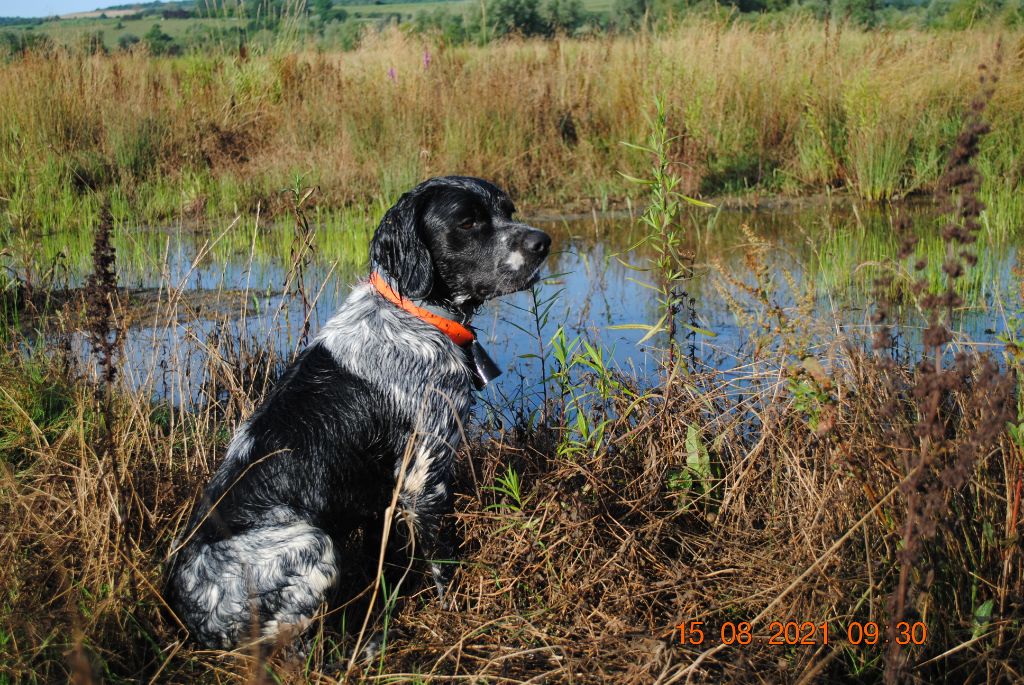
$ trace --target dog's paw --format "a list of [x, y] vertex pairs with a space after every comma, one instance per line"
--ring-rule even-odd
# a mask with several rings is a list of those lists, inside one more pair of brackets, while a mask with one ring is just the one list
[[431, 570], [437, 594], [441, 605], [444, 610], [452, 611], [458, 608], [450, 589], [453, 571], [452, 567], [447, 564], [431, 563]]
[[383, 648], [386, 642], [386, 631], [381, 631], [370, 636], [362, 647], [359, 658], [362, 663], [366, 664], [372, 662], [380, 657]]

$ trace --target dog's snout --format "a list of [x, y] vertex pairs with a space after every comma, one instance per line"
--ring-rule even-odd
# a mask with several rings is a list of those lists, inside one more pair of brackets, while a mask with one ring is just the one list
[[537, 230], [531, 230], [523, 237], [523, 248], [527, 251], [534, 254], [546, 254], [550, 248], [551, 242], [551, 238], [544, 232]]

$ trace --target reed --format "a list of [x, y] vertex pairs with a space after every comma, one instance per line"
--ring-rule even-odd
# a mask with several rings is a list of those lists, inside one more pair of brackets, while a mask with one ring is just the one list
[[[482, 47], [452, 47], [394, 30], [368, 34], [355, 51], [346, 53], [266, 51], [243, 58], [225, 53], [156, 57], [140, 53], [85, 56], [70, 52], [31, 53], [0, 65], [0, 209], [10, 224], [50, 228], [94, 221], [99, 209], [90, 193], [108, 190], [115, 217], [136, 222], [236, 212], [287, 212], [278, 192], [301, 177], [307, 186], [319, 186], [318, 204], [330, 210], [388, 200], [415, 181], [430, 175], [459, 172], [491, 178], [531, 204], [560, 205], [572, 201], [604, 203], [636, 192], [616, 171], [639, 175], [646, 163], [643, 154], [617, 143], [644, 139], [647, 102], [664, 93], [675, 161], [686, 164], [686, 193], [706, 195], [774, 191], [800, 193], [845, 186], [867, 200], [885, 199], [931, 188], [976, 88], [963, 76], [976, 64], [992, 60], [997, 44], [1017, 44], [1017, 33], [992, 27], [951, 33], [896, 30], [882, 34], [845, 26], [840, 32], [801, 17], [762, 26], [693, 18], [664, 33], [587, 39], [511, 40]], [[1003, 81], [990, 106], [994, 143], [981, 152], [980, 164], [990, 166], [992, 183], [1013, 175], [1024, 128], [1018, 103], [1024, 96], [1024, 60], [1016, 53], [1007, 56]]]

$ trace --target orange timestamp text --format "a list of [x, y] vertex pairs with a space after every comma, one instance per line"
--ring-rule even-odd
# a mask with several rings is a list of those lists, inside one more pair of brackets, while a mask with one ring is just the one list
[[[877, 622], [852, 621], [844, 626], [832, 626], [827, 622], [816, 623], [812, 621], [772, 621], [765, 632], [756, 634], [750, 622], [722, 622], [716, 629], [701, 621], [683, 621], [674, 628], [680, 644], [700, 645], [710, 642], [719, 644], [746, 646], [756, 640], [772, 645], [786, 646], [805, 645], [827, 645], [831, 642], [841, 641], [854, 646], [885, 644], [890, 642], [889, 632]], [[923, 645], [927, 639], [927, 625], [923, 622], [903, 622], [897, 622], [891, 638], [898, 646]]]

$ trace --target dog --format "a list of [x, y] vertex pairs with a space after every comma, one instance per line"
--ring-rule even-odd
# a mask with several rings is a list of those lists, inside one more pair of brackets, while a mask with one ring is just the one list
[[549, 235], [512, 218], [516, 210], [508, 195], [490, 182], [470, 177], [449, 176], [427, 180], [405, 194], [385, 213], [370, 243], [371, 277], [358, 285], [304, 351], [290, 364], [262, 404], [235, 431], [222, 464], [215, 472], [171, 554], [166, 586], [167, 602], [197, 643], [208, 648], [231, 649], [254, 637], [263, 642], [301, 633], [341, 589], [341, 551], [357, 530], [381, 519], [399, 482], [398, 502], [412, 529], [416, 556], [427, 559], [438, 594], [443, 601], [451, 577], [453, 544], [442, 531], [442, 520], [451, 509], [455, 450], [475, 393], [497, 370], [477, 342], [468, 321], [485, 301], [533, 286], [552, 245]]

